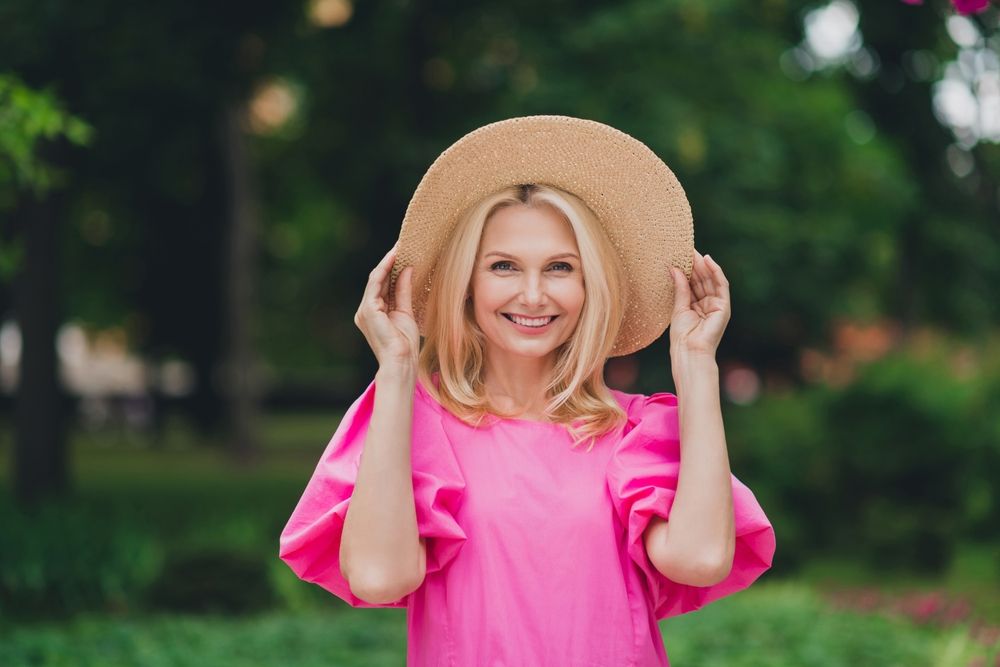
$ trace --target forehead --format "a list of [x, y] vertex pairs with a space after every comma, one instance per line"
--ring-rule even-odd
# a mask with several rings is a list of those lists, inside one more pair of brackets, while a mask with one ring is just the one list
[[560, 214], [547, 207], [531, 208], [524, 206], [510, 206], [498, 211], [488, 220], [484, 229], [480, 247], [480, 254], [485, 254], [495, 250], [511, 254], [540, 254], [558, 250], [577, 251], [576, 239], [572, 226]]

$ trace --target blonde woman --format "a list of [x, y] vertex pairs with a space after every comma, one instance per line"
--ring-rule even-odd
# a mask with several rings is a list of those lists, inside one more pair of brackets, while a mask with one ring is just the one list
[[[378, 360], [376, 377], [345, 414], [280, 537], [280, 556], [301, 579], [317, 584], [354, 606], [407, 608], [408, 665], [668, 666], [656, 620], [694, 610], [747, 587], [772, 565], [774, 530], [751, 490], [731, 473], [725, 441], [715, 353], [731, 314], [728, 281], [718, 263], [694, 250], [689, 207], [671, 171], [640, 142], [604, 124], [562, 116], [535, 116], [501, 121], [473, 131], [441, 155], [425, 176], [410, 203], [399, 241], [372, 271], [355, 319]], [[605, 360], [643, 348], [661, 335], [669, 322], [671, 371], [677, 393], [629, 394], [604, 385]]]

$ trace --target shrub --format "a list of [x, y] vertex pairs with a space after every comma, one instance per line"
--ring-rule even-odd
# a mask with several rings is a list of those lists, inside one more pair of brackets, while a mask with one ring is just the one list
[[122, 610], [129, 606], [141, 589], [153, 579], [162, 559], [159, 547], [149, 534], [136, 523], [107, 511], [51, 501], [40, 506], [29, 513], [0, 503], [0, 607], [0, 616], [26, 618], [69, 614], [85, 609]]
[[726, 406], [727, 437], [734, 472], [753, 489], [775, 527], [778, 544], [774, 565], [787, 571], [815, 557], [838, 556], [866, 562], [877, 570], [896, 569], [934, 574], [948, 567], [957, 541], [993, 541], [1000, 516], [993, 477], [1000, 464], [1000, 354], [985, 346], [977, 361], [956, 363], [970, 353], [944, 339], [922, 338], [858, 369], [851, 383], [838, 387], [817, 383], [787, 394], [766, 394], [752, 406]]
[[224, 549], [215, 549], [196, 553], [170, 555], [160, 575], [147, 591], [146, 600], [151, 607], [173, 611], [238, 614], [259, 611], [276, 603], [276, 596], [272, 587], [268, 565], [259, 557]]

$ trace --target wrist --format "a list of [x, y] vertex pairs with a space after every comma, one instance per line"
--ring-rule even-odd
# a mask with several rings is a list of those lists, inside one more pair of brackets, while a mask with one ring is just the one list
[[672, 366], [695, 366], [709, 369], [718, 367], [717, 361], [714, 353], [694, 351], [681, 347], [677, 347], [670, 350], [670, 357]]
[[689, 388], [701, 382], [709, 381], [716, 385], [719, 383], [719, 367], [714, 355], [684, 351], [671, 352], [671, 368], [674, 384], [679, 393], [684, 388]]
[[380, 365], [376, 373], [376, 382], [404, 384], [408, 383], [411, 384], [415, 383], [417, 373], [415, 365], [401, 362], [397, 363], [396, 362]]

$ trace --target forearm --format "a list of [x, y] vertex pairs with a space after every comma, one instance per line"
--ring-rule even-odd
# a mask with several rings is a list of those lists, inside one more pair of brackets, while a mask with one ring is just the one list
[[[412, 414], [416, 372], [408, 368], [378, 370], [373, 411], [343, 529], [340, 556], [341, 570], [355, 594], [362, 598], [401, 597], [421, 581], [425, 566], [422, 546], [419, 540], [412, 480], [411, 446]], [[372, 603], [392, 600], [371, 599]]]
[[649, 540], [658, 553], [655, 558], [678, 568], [687, 567], [709, 583], [728, 572], [732, 562], [735, 544], [731, 475], [721, 409], [719, 370], [715, 358], [671, 352], [672, 370], [678, 397], [680, 436], [680, 468], [676, 493], [670, 510], [669, 521], [658, 522]]

